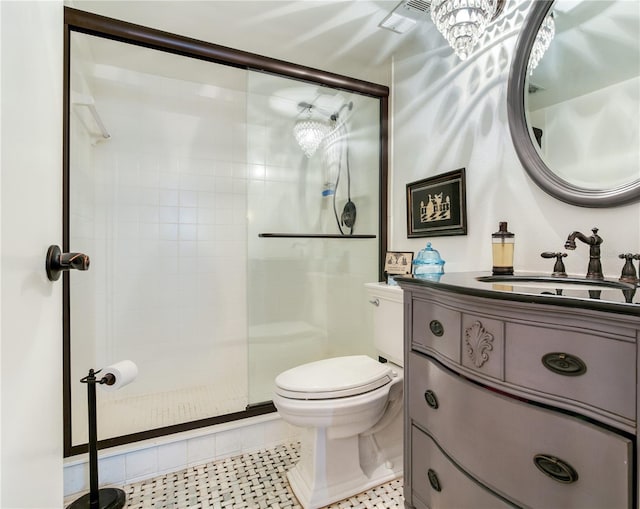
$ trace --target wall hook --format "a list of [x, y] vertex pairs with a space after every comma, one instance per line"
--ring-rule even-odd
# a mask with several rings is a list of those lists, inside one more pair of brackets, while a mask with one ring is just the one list
[[62, 271], [73, 269], [85, 271], [89, 269], [90, 264], [90, 260], [88, 256], [82, 253], [61, 253], [60, 248], [56, 245], [51, 245], [47, 251], [46, 260], [46, 268], [47, 276], [50, 281], [57, 281]]

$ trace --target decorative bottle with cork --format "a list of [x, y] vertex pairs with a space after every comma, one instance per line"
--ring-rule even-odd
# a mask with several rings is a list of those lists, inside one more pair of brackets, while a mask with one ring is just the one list
[[513, 265], [515, 235], [507, 230], [507, 222], [499, 222], [499, 231], [492, 234], [493, 275], [513, 275]]

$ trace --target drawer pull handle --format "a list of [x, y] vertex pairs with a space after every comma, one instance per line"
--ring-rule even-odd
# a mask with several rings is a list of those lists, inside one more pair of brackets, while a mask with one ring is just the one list
[[533, 459], [534, 463], [539, 470], [556, 481], [565, 484], [569, 484], [578, 481], [578, 474], [569, 464], [562, 460], [553, 456], [544, 454], [536, 454]]
[[371, 304], [377, 307], [381, 304], [380, 303], [379, 299], [375, 298], [377, 299], [369, 300], [369, 301]]
[[444, 328], [441, 322], [437, 320], [433, 320], [429, 323], [429, 327], [431, 331], [435, 336], [439, 337], [443, 336], [444, 332]]
[[427, 390], [424, 395], [427, 405], [433, 409], [437, 409], [439, 406], [437, 398], [434, 392], [430, 390]]
[[429, 482], [431, 486], [435, 491], [440, 492], [442, 489], [440, 484], [439, 479], [435, 471], [431, 469], [428, 469], [427, 475], [428, 475]]
[[546, 354], [542, 358], [542, 362], [545, 367], [554, 373], [565, 376], [580, 376], [587, 372], [587, 365], [579, 358], [570, 354], [555, 352]]

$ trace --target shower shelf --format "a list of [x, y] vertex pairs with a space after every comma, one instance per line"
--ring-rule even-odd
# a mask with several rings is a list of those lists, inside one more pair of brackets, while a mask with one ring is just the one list
[[322, 234], [300, 233], [261, 233], [257, 235], [262, 238], [315, 238], [338, 239], [367, 239], [376, 238], [376, 235], [352, 235], [330, 234]]

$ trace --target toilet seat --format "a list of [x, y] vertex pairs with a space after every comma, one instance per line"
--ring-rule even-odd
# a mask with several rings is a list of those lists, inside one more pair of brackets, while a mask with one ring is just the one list
[[357, 355], [320, 360], [295, 367], [280, 374], [275, 381], [275, 392], [285, 398], [305, 400], [318, 400], [342, 398], [366, 393], [381, 387], [391, 382], [393, 378], [391, 367], [364, 355]]

